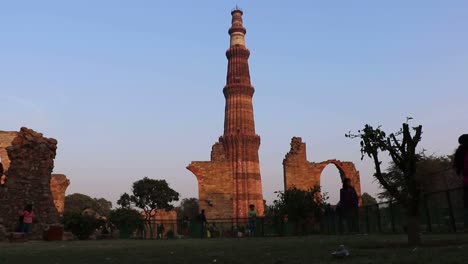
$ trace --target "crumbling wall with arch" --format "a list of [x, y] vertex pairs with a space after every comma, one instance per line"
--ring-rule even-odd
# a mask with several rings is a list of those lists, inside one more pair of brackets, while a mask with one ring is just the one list
[[353, 162], [343, 161], [332, 159], [316, 163], [307, 161], [306, 145], [300, 137], [293, 137], [291, 141], [291, 149], [286, 155], [283, 161], [284, 185], [285, 190], [292, 188], [307, 190], [317, 185], [320, 186], [321, 174], [324, 169], [327, 165], [332, 164], [336, 166], [340, 173], [341, 181], [345, 178], [349, 178], [359, 197], [361, 197], [361, 191], [360, 176]]

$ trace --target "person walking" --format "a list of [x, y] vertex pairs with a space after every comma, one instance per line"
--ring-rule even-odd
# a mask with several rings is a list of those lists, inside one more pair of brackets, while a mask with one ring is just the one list
[[347, 227], [347, 231], [353, 233], [358, 232], [359, 228], [358, 227], [358, 211], [359, 199], [357, 194], [354, 188], [351, 184], [351, 180], [348, 178], [343, 179], [343, 186], [340, 192], [340, 200], [337, 207], [340, 217], [340, 222], [341, 232], [343, 232], [343, 221], [345, 222]]
[[464, 200], [465, 222], [465, 229], [468, 229], [468, 134], [464, 134], [459, 137], [458, 141], [460, 145], [458, 147], [455, 152], [454, 157], [454, 167], [457, 174], [463, 176], [463, 196]]
[[249, 207], [248, 215], [249, 225], [250, 235], [251, 237], [255, 236], [256, 230], [256, 214], [255, 205], [251, 204]]
[[22, 217], [22, 219], [21, 232], [25, 234], [25, 236], [29, 236], [30, 232], [31, 234], [31, 229], [33, 221], [34, 216], [35, 217], [32, 204], [29, 204], [25, 206], [24, 210], [20, 213], [20, 217]]

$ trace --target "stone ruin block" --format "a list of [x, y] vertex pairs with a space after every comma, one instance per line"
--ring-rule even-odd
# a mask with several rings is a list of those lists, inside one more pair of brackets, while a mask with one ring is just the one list
[[52, 174], [51, 177], [50, 184], [50, 188], [55, 206], [60, 216], [63, 216], [65, 203], [65, 194], [66, 190], [70, 184], [70, 182], [64, 174]]
[[[54, 159], [56, 155], [57, 145], [57, 141], [51, 138], [47, 138], [31, 129], [22, 127], [19, 132], [8, 132], [0, 131], [0, 155], [4, 169], [6, 180], [0, 191], [0, 215], [3, 220], [3, 224], [7, 231], [11, 231], [15, 230], [18, 224], [18, 215], [27, 204], [33, 204], [36, 217], [35, 216], [33, 227], [33, 237], [40, 237], [42, 231], [47, 225], [59, 222], [59, 214], [54, 204], [54, 197], [51, 191], [51, 174], [54, 167]], [[61, 194], [70, 183], [61, 176], [52, 183], [59, 194], [57, 199], [61, 199]], [[58, 201], [57, 204], [63, 204]]]
[[349, 178], [359, 197], [361, 197], [361, 192], [360, 175], [353, 163], [334, 159], [329, 160], [316, 163], [307, 161], [306, 146], [300, 137], [293, 137], [291, 141], [291, 149], [286, 155], [283, 161], [284, 177], [284, 186], [285, 190], [295, 188], [303, 190], [307, 190], [316, 185], [321, 186], [321, 174], [323, 170], [327, 165], [332, 164], [336, 166], [340, 173], [340, 179]]

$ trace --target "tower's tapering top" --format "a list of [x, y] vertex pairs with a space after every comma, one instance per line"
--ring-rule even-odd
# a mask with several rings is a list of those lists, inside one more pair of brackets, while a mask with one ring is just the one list
[[239, 8], [236, 4], [236, 7], [232, 9], [231, 14], [235, 13], [236, 12], [242, 13], [241, 14], [242, 16], [243, 12], [241, 8]]
[[232, 24], [228, 32], [231, 37], [230, 46], [239, 45], [245, 46], [245, 38], [246, 30], [243, 26], [243, 22], [242, 18], [243, 12], [241, 9], [236, 6], [236, 8], [232, 10], [231, 14], [232, 16]]

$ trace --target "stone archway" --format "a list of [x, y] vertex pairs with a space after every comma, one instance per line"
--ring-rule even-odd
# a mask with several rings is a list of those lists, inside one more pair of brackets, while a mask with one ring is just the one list
[[321, 187], [321, 175], [326, 166], [333, 164], [338, 170], [340, 174], [341, 182], [346, 178], [349, 178], [359, 197], [361, 196], [361, 192], [360, 179], [359, 171], [356, 170], [354, 163], [350, 162], [333, 159], [334, 160], [329, 160], [317, 163], [310, 162], [309, 166], [310, 166], [311, 173], [310, 177], [318, 177], [317, 182]]
[[340, 173], [341, 181], [345, 178], [349, 178], [360, 198], [361, 194], [360, 175], [355, 166], [352, 162], [342, 161], [334, 159], [316, 163], [314, 162], [308, 162], [306, 154], [306, 145], [300, 137], [293, 137], [291, 141], [291, 149], [286, 155], [283, 161], [284, 179], [284, 189], [286, 190], [294, 187], [299, 189], [306, 190], [318, 185], [320, 186], [321, 178], [321, 174], [325, 167], [331, 164], [335, 165]]

